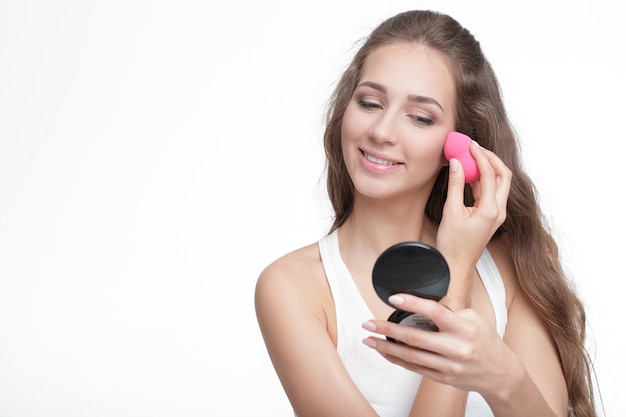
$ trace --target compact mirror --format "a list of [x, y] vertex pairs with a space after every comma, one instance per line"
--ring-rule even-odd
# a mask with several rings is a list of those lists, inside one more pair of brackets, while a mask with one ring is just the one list
[[[398, 293], [404, 293], [438, 301], [446, 295], [450, 279], [449, 267], [443, 255], [436, 248], [421, 242], [401, 242], [390, 247], [379, 256], [374, 266], [372, 274], [373, 286], [378, 296], [386, 303], [392, 306], [387, 299], [392, 295]], [[436, 331], [437, 327], [429, 320], [418, 314], [397, 310], [387, 319], [396, 323], [417, 327], [427, 330]]]

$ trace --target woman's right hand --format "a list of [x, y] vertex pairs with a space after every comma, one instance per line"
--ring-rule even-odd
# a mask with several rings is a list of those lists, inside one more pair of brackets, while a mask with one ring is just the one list
[[[497, 155], [473, 142], [470, 148], [480, 172], [480, 179], [470, 184], [475, 201], [472, 206], [465, 206], [464, 201], [465, 180], [462, 167], [457, 159], [450, 160], [450, 170], [447, 197], [437, 235], [437, 247], [446, 259], [450, 267], [452, 281], [451, 286], [460, 298], [466, 298], [470, 296], [473, 275], [476, 263], [493, 235], [506, 219], [506, 210], [512, 175], [511, 171]], [[457, 282], [460, 278], [465, 282]]]

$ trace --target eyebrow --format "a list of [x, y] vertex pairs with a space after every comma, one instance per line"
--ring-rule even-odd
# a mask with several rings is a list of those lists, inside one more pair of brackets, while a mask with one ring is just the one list
[[[443, 108], [439, 102], [433, 98], [419, 95], [409, 94], [407, 97], [408, 100], [413, 102], [422, 103], [433, 104], [440, 108], [443, 113], [446, 114]], [[385, 94], [387, 93], [387, 88], [380, 84], [373, 82], [365, 81], [358, 85], [358, 87], [365, 86], [372, 88]]]

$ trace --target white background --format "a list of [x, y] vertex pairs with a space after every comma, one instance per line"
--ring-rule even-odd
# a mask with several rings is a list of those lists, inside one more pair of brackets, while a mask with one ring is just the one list
[[37, 416], [287, 416], [292, 414], [265, 350], [254, 315], [253, 296], [256, 277], [267, 264], [286, 252], [319, 239], [328, 228], [330, 215], [323, 186], [322, 117], [327, 96], [355, 49], [355, 43], [383, 19], [407, 8], [433, 8], [450, 14], [475, 33], [498, 74], [510, 115], [521, 137], [527, 169], [536, 181], [544, 208], [562, 248], [563, 260], [588, 309], [591, 349], [608, 417], [626, 415], [623, 395], [626, 341], [623, 324], [624, 237], [626, 233], [621, 196], [624, 190], [625, 30], [616, 1], [392, 1], [190, 1], [156, 0], [70, 1], [0, 0], [0, 417]]

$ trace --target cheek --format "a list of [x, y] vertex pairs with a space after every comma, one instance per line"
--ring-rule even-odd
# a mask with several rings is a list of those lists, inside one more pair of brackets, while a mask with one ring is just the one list
[[442, 136], [442, 139], [437, 138], [433, 138], [430, 140], [426, 140], [422, 142], [414, 142], [408, 151], [411, 153], [413, 159], [420, 161], [420, 166], [435, 170], [439, 170], [442, 166], [449, 165], [443, 153], [444, 140], [445, 136]]
[[346, 144], [350, 143], [351, 139], [354, 135], [352, 132], [352, 118], [350, 117], [349, 110], [346, 111], [342, 120], [340, 134], [340, 141], [344, 163], [346, 158], [346, 152], [349, 148]]
[[344, 115], [341, 126], [341, 145], [344, 158], [352, 158], [356, 150], [355, 145], [363, 136], [365, 123], [360, 116], [358, 111], [351, 110], [349, 106], [344, 113]]
[[342, 144], [344, 140], [348, 140], [352, 137], [356, 135], [356, 130], [359, 125], [355, 112], [352, 110], [352, 106], [348, 106], [345, 111], [342, 121], [341, 130]]

